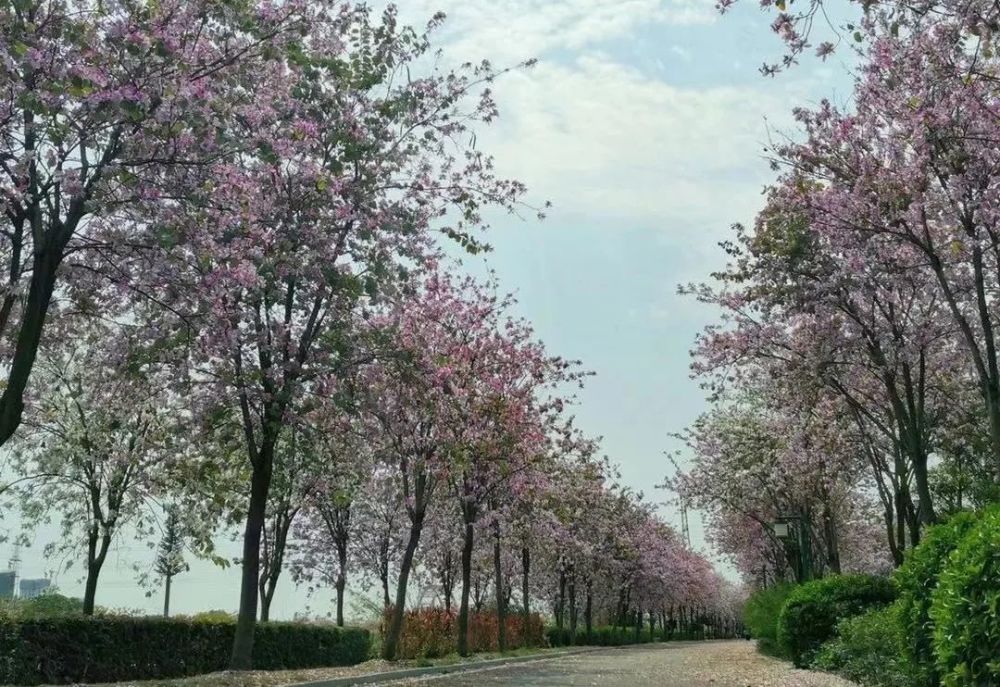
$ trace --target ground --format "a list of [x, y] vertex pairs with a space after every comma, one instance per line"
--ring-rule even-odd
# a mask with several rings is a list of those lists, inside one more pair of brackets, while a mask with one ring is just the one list
[[831, 675], [795, 669], [789, 664], [757, 653], [753, 642], [743, 640], [655, 644], [602, 650], [508, 667], [467, 672], [450, 676], [400, 681], [388, 684], [399, 685], [420, 685], [424, 687], [473, 687], [484, 686], [567, 687], [586, 686], [615, 687], [644, 687], [648, 685], [662, 685], [666, 687], [852, 687], [852, 683]]
[[[611, 687], [856, 687], [851, 683], [831, 675], [795, 669], [788, 663], [758, 654], [752, 641], [736, 640], [704, 642], [674, 642], [595, 650], [492, 669], [476, 669], [448, 676], [402, 680], [378, 683], [400, 687], [476, 687], [480, 686], [569, 687], [589, 686]], [[402, 661], [395, 663], [376, 660], [350, 667], [287, 671], [226, 672], [181, 679], [94, 685], [88, 687], [274, 687], [333, 679], [354, 678], [362, 675], [429, 664], [447, 665], [459, 662], [456, 656], [432, 661]], [[499, 657], [494, 654], [480, 654], [460, 662], [478, 662]], [[512, 651], [513, 655], [543, 653], [562, 654], [565, 650]]]

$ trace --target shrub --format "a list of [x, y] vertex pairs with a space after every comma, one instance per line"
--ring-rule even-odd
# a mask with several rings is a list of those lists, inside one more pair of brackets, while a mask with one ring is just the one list
[[32, 619], [47, 618], [77, 615], [82, 615], [82, 600], [75, 598], [71, 598], [51, 591], [30, 599], [12, 599], [0, 601], [0, 619]]
[[777, 641], [777, 628], [779, 615], [788, 597], [796, 586], [790, 583], [784, 583], [756, 591], [749, 597], [744, 607], [744, 622], [752, 637], [757, 640], [758, 649], [763, 653], [776, 656], [785, 657]]
[[[403, 628], [398, 657], [408, 659], [435, 658], [456, 652], [457, 644], [457, 613], [440, 608], [427, 607], [409, 610], [404, 615]], [[532, 614], [526, 620], [523, 615], [515, 613], [506, 617], [507, 647], [512, 648], [541, 646], [545, 639], [543, 622], [538, 614]], [[470, 640], [469, 644], [471, 652], [497, 651], [498, 647], [498, 629], [496, 612], [470, 613], [469, 624]], [[388, 627], [388, 619], [382, 624]]]
[[845, 619], [837, 625], [837, 636], [821, 646], [812, 663], [812, 667], [831, 672], [835, 672], [852, 681], [871, 687], [912, 687], [920, 683], [923, 675], [908, 657], [904, 649], [907, 642], [902, 626], [901, 607], [898, 602], [890, 606], [869, 611], [861, 615]]
[[778, 644], [798, 668], [807, 666], [816, 650], [826, 641], [834, 636], [838, 622], [872, 608], [889, 604], [895, 599], [896, 593], [892, 581], [886, 578], [864, 575], [839, 575], [808, 582], [795, 588], [789, 596], [779, 616], [777, 631]]
[[910, 551], [904, 563], [896, 572], [894, 577], [900, 596], [900, 619], [907, 641], [904, 647], [909, 657], [925, 674], [920, 684], [936, 685], [938, 680], [934, 664], [933, 641], [933, 628], [929, 614], [932, 594], [937, 586], [939, 577], [948, 557], [979, 519], [974, 513], [963, 512], [957, 514], [945, 523], [930, 528], [921, 544]]
[[[544, 640], [544, 624], [539, 614], [531, 614], [526, 618], [521, 614], [513, 614], [506, 617], [506, 641], [509, 648], [542, 646]], [[470, 613], [470, 647], [473, 652], [496, 651], [498, 647], [498, 626], [496, 612]]]
[[570, 646], [571, 642], [571, 634], [569, 629], [564, 627], [560, 628], [556, 626], [550, 626], [545, 629], [545, 635], [547, 643], [550, 647]]
[[[227, 667], [235, 629], [235, 623], [193, 622], [189, 620], [116, 616], [90, 618], [68, 616], [59, 618], [20, 620], [0, 620], [0, 683], [23, 685], [126, 681], [179, 677], [221, 670]], [[261, 669], [283, 669], [356, 664], [367, 659], [371, 636], [366, 630], [337, 628], [331, 625], [295, 623], [265, 623], [257, 625], [254, 652], [254, 666]]]
[[644, 628], [637, 638], [635, 628], [633, 627], [624, 628], [616, 626], [606, 626], [594, 627], [589, 634], [581, 627], [578, 631], [574, 642], [571, 642], [570, 630], [565, 627], [561, 629], [551, 626], [545, 629], [545, 635], [549, 646], [555, 647], [575, 645], [580, 646], [617, 646], [655, 641], [650, 637], [648, 629]]
[[214, 609], [212, 610], [199, 612], [189, 617], [192, 622], [203, 623], [219, 623], [236, 622], [236, 614], [224, 610]]
[[457, 618], [456, 613], [437, 608], [420, 608], [407, 611], [404, 616], [402, 633], [398, 653], [399, 658], [435, 658], [455, 652], [457, 644]]
[[963, 685], [1000, 685], [1000, 505], [996, 505], [983, 513], [978, 523], [966, 534], [947, 560], [932, 598], [929, 614], [934, 626], [933, 645], [936, 664], [942, 683], [948, 687]]

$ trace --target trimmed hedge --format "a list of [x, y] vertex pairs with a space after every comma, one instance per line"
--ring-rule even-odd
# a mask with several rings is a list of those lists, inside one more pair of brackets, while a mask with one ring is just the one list
[[624, 628], [620, 627], [604, 626], [592, 628], [589, 634], [583, 629], [579, 629], [573, 643], [569, 628], [560, 628], [553, 626], [545, 629], [545, 633], [549, 646], [555, 647], [575, 645], [580, 646], [617, 646], [640, 643], [648, 643], [655, 640], [651, 638], [647, 627], [643, 627], [637, 638], [635, 627]]
[[978, 522], [977, 514], [961, 511], [945, 523], [929, 528], [922, 542], [909, 552], [904, 563], [896, 572], [894, 576], [900, 596], [900, 621], [907, 640], [905, 649], [911, 661], [925, 673], [919, 684], [932, 686], [939, 684], [933, 651], [933, 624], [930, 617], [931, 597], [938, 584], [939, 578], [948, 558], [962, 539]]
[[757, 640], [758, 650], [765, 654], [779, 657], [787, 658], [777, 641], [777, 631], [778, 621], [782, 608], [795, 587], [793, 583], [782, 583], [763, 589], [758, 590], [751, 594], [745, 604], [743, 613], [744, 623], [749, 630], [751, 637]]
[[929, 614], [934, 626], [933, 642], [936, 665], [943, 685], [950, 687], [970, 685], [1000, 685], [1000, 504], [982, 513], [979, 521], [963, 538], [948, 558], [932, 596]]
[[[405, 611], [402, 632], [397, 658], [408, 659], [441, 657], [455, 652], [457, 647], [458, 629], [457, 613], [440, 608], [424, 607]], [[543, 620], [536, 612], [525, 618], [521, 613], [512, 613], [506, 617], [506, 636], [508, 649], [541, 646], [544, 640]], [[498, 650], [498, 623], [495, 611], [470, 612], [469, 623], [469, 646], [472, 653]], [[383, 623], [387, 628], [392, 611], [387, 611]]]
[[658, 625], [651, 636], [648, 624], [643, 626], [637, 635], [636, 627], [606, 626], [593, 627], [589, 635], [583, 627], [578, 629], [574, 642], [569, 629], [565, 627], [561, 629], [555, 626], [545, 627], [545, 635], [548, 645], [552, 647], [569, 646], [616, 646], [657, 642], [687, 640], [703, 640], [709, 638], [725, 638], [733, 635], [716, 631], [691, 628], [685, 631], [675, 628], [666, 630]]
[[797, 587], [789, 596], [779, 616], [777, 631], [779, 646], [798, 667], [806, 667], [822, 644], [834, 636], [838, 622], [872, 608], [887, 605], [896, 599], [896, 591], [892, 581], [886, 578], [864, 575], [842, 575], [828, 577], [808, 582]]
[[817, 653], [810, 667], [841, 675], [847, 679], [867, 687], [912, 687], [921, 684], [922, 674], [916, 665], [908, 658], [904, 647], [907, 641], [902, 628], [900, 602], [843, 620], [837, 625], [837, 637], [824, 644]]
[[[28, 685], [126, 681], [187, 676], [223, 670], [227, 667], [235, 630], [233, 622], [194, 622], [187, 620], [120, 616], [90, 618], [70, 617], [0, 622], [0, 684]], [[254, 668], [274, 670], [355, 664], [368, 659], [371, 639], [367, 630], [306, 623], [259, 623], [256, 629], [254, 652]]]

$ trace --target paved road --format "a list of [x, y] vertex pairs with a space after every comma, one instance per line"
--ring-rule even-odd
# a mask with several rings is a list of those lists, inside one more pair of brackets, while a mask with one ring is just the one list
[[672, 687], [851, 687], [852, 683], [830, 675], [793, 669], [789, 664], [757, 654], [751, 641], [724, 641], [659, 644], [607, 649], [561, 658], [499, 668], [468, 672], [447, 676], [394, 682], [395, 685], [419, 685], [423, 687], [464, 687], [497, 686], [550, 687], [560, 686], [643, 687], [649, 685], [660, 685]]

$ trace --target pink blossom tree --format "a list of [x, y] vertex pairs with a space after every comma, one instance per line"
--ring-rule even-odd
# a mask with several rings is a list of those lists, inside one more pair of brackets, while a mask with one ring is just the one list
[[430, 47], [426, 36], [398, 26], [391, 7], [377, 22], [369, 10], [332, 1], [303, 4], [300, 36], [279, 43], [246, 86], [254, 99], [237, 104], [230, 135], [246, 143], [243, 153], [223, 157], [179, 180], [185, 195], [172, 204], [156, 204], [152, 226], [167, 257], [150, 266], [135, 263], [149, 289], [170, 306], [164, 316], [178, 336], [187, 338], [203, 394], [198, 404], [203, 416], [221, 407], [238, 409], [251, 476], [244, 535], [241, 602], [232, 662], [234, 668], [250, 667], [259, 575], [259, 546], [279, 438], [302, 408], [303, 390], [327, 376], [332, 380], [353, 354], [349, 332], [355, 309], [389, 290], [396, 278], [434, 253], [434, 231], [441, 231], [475, 249], [473, 230], [483, 225], [478, 211], [483, 204], [513, 205], [523, 189], [520, 184], [496, 178], [489, 159], [465, 143], [472, 124], [495, 117], [495, 107], [484, 84], [498, 74], [488, 64], [454, 73], [434, 72], [422, 79], [411, 76]]
[[48, 520], [54, 512], [60, 515], [62, 537], [47, 550], [52, 555], [83, 556], [85, 567], [84, 614], [93, 614], [100, 574], [112, 545], [123, 529], [132, 528], [142, 535], [150, 534], [156, 521], [156, 498], [166, 490], [177, 459], [175, 435], [180, 396], [168, 389], [169, 379], [146, 354], [134, 326], [116, 325], [92, 320], [72, 323], [75, 330], [84, 334], [43, 349], [35, 392], [29, 398], [25, 427], [14, 445], [23, 472], [31, 477], [15, 491], [28, 528]]
[[[25, 394], [55, 294], [75, 273], [65, 265], [67, 256], [138, 246], [146, 241], [133, 229], [106, 235], [100, 227], [120, 223], [120, 210], [157, 193], [157, 180], [169, 169], [191, 169], [222, 153], [232, 140], [215, 135], [239, 80], [253, 78], [257, 56], [277, 37], [296, 27], [297, 2], [280, 8], [224, 6], [214, 2], [169, 0], [148, 6], [114, 0], [31, 1], [6, 3], [0, 8], [0, 205], [3, 233], [0, 251], [5, 276], [0, 297], [0, 338], [6, 381], [0, 401], [0, 444], [9, 440], [20, 422]], [[120, 280], [113, 268], [104, 274]]]

